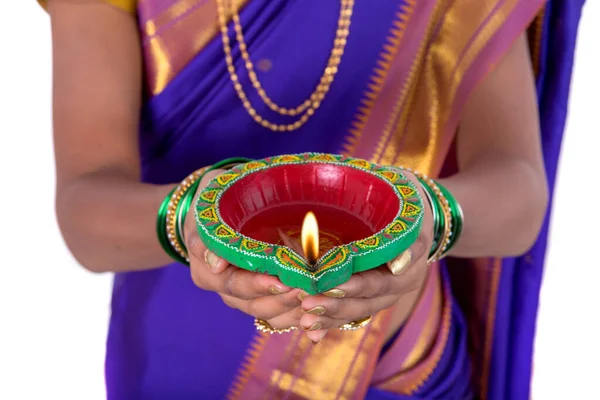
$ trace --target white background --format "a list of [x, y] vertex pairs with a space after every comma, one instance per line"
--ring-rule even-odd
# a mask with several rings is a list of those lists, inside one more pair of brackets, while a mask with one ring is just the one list
[[[77, 266], [64, 246], [56, 225], [53, 206], [54, 170], [51, 137], [51, 56], [49, 22], [47, 15], [32, 1], [1, 0], [0, 6], [0, 247], [0, 399], [31, 399], [92, 400], [105, 398], [103, 382], [104, 345], [108, 319], [111, 277], [89, 274]], [[533, 396], [535, 400], [552, 399], [600, 399], [600, 330], [597, 324], [600, 314], [600, 261], [598, 257], [600, 218], [597, 191], [600, 168], [600, 78], [599, 41], [600, 35], [600, 1], [588, 0], [580, 30], [566, 138], [562, 155], [546, 274], [543, 288], [536, 345]]]

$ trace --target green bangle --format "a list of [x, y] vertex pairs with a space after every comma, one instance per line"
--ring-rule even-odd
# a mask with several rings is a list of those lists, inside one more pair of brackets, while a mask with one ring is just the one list
[[[241, 163], [245, 163], [251, 161], [251, 159], [239, 157], [235, 157], [222, 160], [209, 167], [205, 168], [202, 173], [196, 176], [194, 182], [182, 193], [177, 195], [178, 202], [174, 210], [175, 220], [175, 224], [168, 226], [168, 217], [171, 216], [171, 222], [174, 214], [169, 214], [169, 209], [172, 204], [174, 194], [179, 190], [183, 189], [181, 184], [176, 186], [165, 198], [160, 205], [157, 217], [156, 229], [159, 242], [164, 251], [174, 260], [185, 265], [189, 265], [189, 260], [182, 256], [187, 253], [183, 240], [183, 234], [182, 229], [185, 218], [190, 209], [195, 194], [202, 178], [207, 172], [222, 168], [230, 168]], [[169, 238], [169, 234], [175, 235], [176, 245], [171, 244], [173, 237]], [[175, 247], [180, 247], [179, 251]], [[171, 233], [167, 233], [170, 229]], [[198, 170], [195, 174], [201, 170]]]
[[252, 159], [241, 157], [231, 157], [233, 158], [228, 158], [220, 161], [216, 163], [209, 168], [208, 168], [206, 172], [218, 169], [229, 169], [236, 165], [249, 162], [253, 160]]
[[443, 212], [439, 203], [438, 197], [433, 190], [422, 178], [418, 177], [418, 179], [426, 195], [428, 201], [432, 210], [433, 218], [433, 239], [432, 246], [430, 250], [429, 256], [433, 255], [438, 247], [439, 240], [440, 240], [444, 230], [444, 221], [441, 217]]
[[187, 261], [173, 249], [167, 236], [167, 232], [166, 228], [167, 222], [167, 213], [170, 201], [176, 189], [175, 186], [169, 193], [162, 202], [159, 208], [157, 215], [156, 225], [157, 235], [160, 244], [164, 251], [173, 259], [178, 262], [182, 263], [186, 263]]
[[[183, 228], [183, 223], [188, 213], [201, 180], [207, 172], [218, 169], [229, 169], [238, 164], [251, 161], [251, 159], [240, 157], [234, 157], [222, 160], [205, 169], [197, 178], [195, 182], [185, 191], [176, 209], [176, 218], [177, 222], [175, 232], [179, 243], [187, 253], [184, 243], [184, 239], [182, 230]], [[185, 260], [185, 264], [189, 266], [189, 261]]]
[[444, 255], [448, 253], [450, 250], [456, 243], [462, 232], [464, 224], [464, 215], [461, 207], [455, 197], [451, 194], [449, 190], [442, 185], [436, 182], [436, 184], [447, 200], [450, 210], [452, 221], [452, 227], [450, 241], [444, 252]]

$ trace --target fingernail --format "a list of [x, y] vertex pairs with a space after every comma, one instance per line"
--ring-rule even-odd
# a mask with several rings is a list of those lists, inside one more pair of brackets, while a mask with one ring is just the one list
[[302, 292], [299, 292], [298, 296], [297, 296], [300, 301], [302, 301], [309, 295], [305, 292], [301, 291]]
[[285, 290], [287, 289], [280, 288], [276, 286], [270, 286], [269, 288], [269, 292], [274, 295], [278, 295], [286, 293], [290, 290], [289, 289]]
[[312, 339], [309, 339], [313, 345], [315, 345], [319, 343], [319, 341], [316, 341]]
[[334, 288], [335, 289], [331, 289], [323, 293], [323, 295], [324, 295], [331, 298], [342, 298], [346, 296], [346, 292], [340, 289]]
[[204, 257], [206, 264], [208, 265], [213, 269], [217, 268], [219, 260], [217, 256], [213, 253], [207, 249], [205, 252]]
[[322, 315], [326, 313], [326, 309], [322, 306], [316, 306], [311, 309], [304, 312], [308, 313], [306, 314], [318, 315], [318, 316]]
[[411, 249], [407, 249], [407, 250], [391, 262], [390, 262], [388, 266], [390, 270], [393, 275], [398, 275], [410, 264], [412, 257]]
[[311, 327], [306, 330], [308, 331], [312, 331], [321, 330], [323, 326], [321, 322], [315, 322]]

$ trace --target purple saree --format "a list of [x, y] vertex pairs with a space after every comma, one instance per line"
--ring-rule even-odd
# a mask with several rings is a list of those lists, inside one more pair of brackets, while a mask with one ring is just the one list
[[[564, 120], [576, 29], [583, 0], [541, 0], [390, 0], [380, 1], [356, 0], [350, 36], [335, 83], [312, 119], [298, 131], [280, 134], [260, 127], [247, 115], [234, 91], [225, 65], [214, 0], [139, 0], [138, 15], [144, 49], [148, 94], [141, 121], [140, 142], [144, 182], [165, 184], [181, 180], [191, 171], [234, 155], [252, 158], [307, 151], [341, 153], [385, 164], [403, 164], [433, 176], [452, 172], [452, 144], [463, 106], [470, 92], [528, 27], [536, 70], [548, 177], [553, 185]], [[412, 316], [385, 352], [381, 352], [390, 312], [380, 313], [367, 328], [354, 332], [334, 332], [315, 347], [299, 333], [268, 336], [256, 332], [252, 318], [224, 305], [216, 294], [204, 292], [193, 285], [186, 267], [175, 264], [151, 271], [122, 273], [115, 276], [106, 365], [108, 399], [280, 399], [447, 399], [486, 398], [494, 400], [528, 399], [534, 329], [547, 232], [547, 225], [530, 254], [515, 260], [454, 260], [433, 267], [425, 290]], [[267, 94], [285, 106], [295, 106], [307, 97], [322, 74], [332, 43], [339, 7], [338, 1], [282, 0], [237, 0], [248, 48]], [[280, 124], [289, 121], [261, 106], [246, 77], [232, 29], [233, 57], [242, 83], [259, 113]]]

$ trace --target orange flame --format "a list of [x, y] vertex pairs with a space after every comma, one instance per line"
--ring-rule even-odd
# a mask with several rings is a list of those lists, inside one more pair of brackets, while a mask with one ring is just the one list
[[313, 212], [309, 211], [306, 215], [303, 222], [301, 233], [301, 242], [303, 251], [306, 259], [310, 265], [314, 265], [317, 261], [319, 256], [319, 230], [316, 218]]

